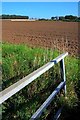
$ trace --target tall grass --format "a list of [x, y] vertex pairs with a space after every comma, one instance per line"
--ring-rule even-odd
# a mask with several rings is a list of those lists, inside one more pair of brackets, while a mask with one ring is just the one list
[[3, 44], [2, 46], [3, 52], [2, 56], [3, 66], [3, 80], [11, 79], [12, 78], [18, 76], [24, 76], [30, 73], [46, 63], [51, 60], [51, 58], [55, 57], [59, 54], [58, 53], [57, 51], [56, 54], [51, 50], [38, 48], [32, 48], [23, 44], [24, 45], [19, 45], [7, 44]]
[[2, 64], [2, 44], [0, 42], [0, 64]]
[[0, 92], [2, 88], [1, 86], [2, 78], [2, 67], [1, 69], [2, 61], [2, 45], [0, 41]]
[[[40, 76], [37, 80], [33, 82], [18, 93], [5, 102], [4, 101], [3, 108], [3, 116], [4, 120], [13, 119], [18, 119], [29, 120], [29, 119], [31, 116], [36, 110], [45, 100], [50, 94], [61, 80], [60, 76], [60, 72], [59, 65], [60, 64], [56, 65], [44, 74]], [[56, 57], [60, 54], [57, 50], [46, 49], [40, 48], [32, 48], [23, 44], [19, 45], [4, 43], [2, 46], [3, 53], [2, 56], [2, 62], [3, 60], [2, 69], [3, 73], [2, 75], [3, 81], [2, 85], [3, 89], [4, 89], [17, 81], [30, 73], [51, 60]], [[68, 56], [65, 60], [66, 72], [67, 90], [67, 94], [64, 100], [63, 98], [63, 94], [60, 95], [62, 95], [58, 102], [56, 103], [58, 104], [57, 106], [64, 103], [68, 108], [75, 108], [75, 106], [78, 106], [79, 99], [78, 99], [76, 90], [79, 79], [79, 68], [78, 70], [79, 59]], [[40, 119], [46, 119], [46, 117], [49, 113], [52, 108], [53, 107], [49, 108], [48, 107], [45, 117], [44, 116]], [[56, 106], [56, 104], [54, 101], [51, 105]], [[12, 115], [11, 116], [9, 112], [11, 112]]]

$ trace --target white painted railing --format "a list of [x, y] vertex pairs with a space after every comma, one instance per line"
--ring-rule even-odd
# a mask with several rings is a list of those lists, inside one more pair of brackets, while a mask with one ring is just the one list
[[0, 92], [0, 104], [1, 104], [13, 95], [22, 89], [37, 78], [38, 77], [44, 73], [52, 67], [59, 62], [60, 62], [61, 75], [62, 79], [61, 83], [59, 85], [47, 99], [41, 106], [34, 114], [31, 118], [31, 120], [33, 120], [39, 117], [44, 110], [51, 102], [59, 91], [64, 87], [65, 93], [66, 95], [66, 85], [65, 70], [64, 59], [68, 54], [67, 52], [62, 54], [61, 55], [54, 59], [49, 62], [35, 71], [30, 74], [17, 82], [12, 85], [4, 90]]

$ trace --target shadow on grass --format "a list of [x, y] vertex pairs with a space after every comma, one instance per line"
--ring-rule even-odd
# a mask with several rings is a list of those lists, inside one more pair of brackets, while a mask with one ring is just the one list
[[61, 116], [59, 120], [72, 120], [70, 119], [75, 120], [79, 120], [80, 118], [80, 80], [75, 84], [75, 88], [74, 88], [77, 96], [77, 100], [78, 99], [76, 103], [74, 103], [76, 104], [72, 106], [74, 107], [67, 106], [69, 105], [65, 103], [64, 108], [63, 108]]

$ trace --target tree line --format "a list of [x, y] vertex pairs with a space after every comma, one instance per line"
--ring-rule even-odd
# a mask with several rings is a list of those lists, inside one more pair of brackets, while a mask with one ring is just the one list
[[52, 19], [49, 19], [41, 18], [37, 20], [42, 21], [44, 20], [45, 21], [60, 21], [73, 22], [80, 22], [80, 17], [75, 16], [71, 15], [67, 15], [65, 16], [54, 16], [50, 18]]
[[71, 22], [69, 21], [76, 22], [80, 22], [80, 17], [75, 16], [71, 15], [65, 15], [67, 16], [62, 16], [56, 17], [58, 16], [54, 17], [51, 17], [51, 20], [55, 20], [66, 21]]
[[[80, 17], [71, 15], [68, 15], [64, 16], [52, 16], [50, 19], [40, 18], [36, 20], [43, 21], [51, 21], [49, 20], [54, 21], [61, 21], [74, 22], [80, 22]], [[29, 16], [15, 15], [8, 15], [2, 14], [1, 16], [0, 14], [0, 19], [29, 19]]]
[[0, 15], [0, 18], [3, 19], [29, 19], [29, 16], [16, 15], [8, 15], [2, 14], [4, 15]]

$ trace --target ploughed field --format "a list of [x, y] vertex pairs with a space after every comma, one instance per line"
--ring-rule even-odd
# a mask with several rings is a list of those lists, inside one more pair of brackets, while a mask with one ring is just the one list
[[75, 22], [62, 22], [54, 21], [56, 22], [52, 21], [17, 21], [3, 20], [2, 23], [2, 38], [3, 42], [7, 41], [11, 43], [24, 43], [30, 46], [44, 47], [48, 48], [57, 49], [61, 51], [67, 51], [72, 55], [77, 55], [79, 51], [78, 49], [79, 47], [79, 36], [78, 32], [79, 33], [78, 29], [79, 23]]

